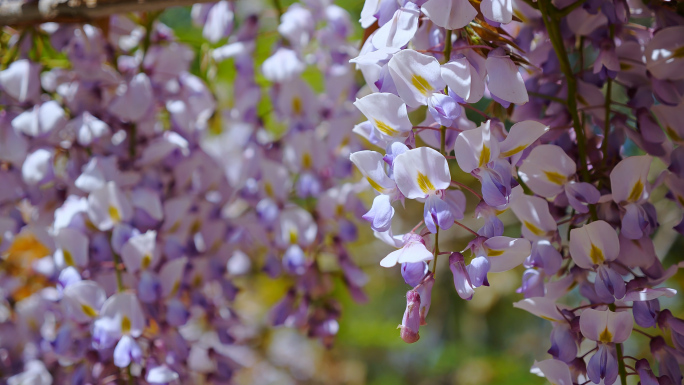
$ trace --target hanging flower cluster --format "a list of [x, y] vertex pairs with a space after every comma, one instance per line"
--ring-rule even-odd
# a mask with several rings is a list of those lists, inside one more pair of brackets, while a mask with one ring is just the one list
[[[555, 384], [616, 383], [618, 376], [624, 385], [628, 375], [637, 375], [643, 384], [682, 384], [682, 375], [677, 361], [684, 357], [682, 339], [684, 322], [659, 305], [659, 297], [672, 297], [677, 291], [659, 286], [677, 271], [678, 265], [664, 267], [655, 252], [652, 236], [659, 228], [659, 211], [650, 200], [652, 191], [662, 184], [669, 189], [668, 197], [681, 206], [684, 202], [684, 178], [680, 143], [683, 137], [684, 107], [681, 68], [684, 56], [684, 18], [669, 2], [628, 2], [620, 0], [557, 1], [437, 0], [418, 1], [366, 0], [360, 21], [368, 36], [358, 57], [352, 60], [367, 82], [368, 93], [354, 103], [367, 119], [353, 130], [381, 150], [356, 151], [349, 157], [370, 187], [377, 191], [372, 207], [364, 216], [379, 239], [398, 249], [383, 258], [379, 265], [389, 268], [399, 265], [403, 279], [412, 289], [406, 294], [407, 306], [399, 329], [401, 338], [410, 344], [419, 340], [419, 328], [426, 323], [439, 255], [447, 255], [457, 294], [467, 301], [496, 274], [522, 265], [526, 268], [519, 291], [525, 298], [514, 305], [552, 322], [550, 359], [535, 363], [533, 370]], [[409, 234], [393, 235], [392, 224], [397, 200], [403, 204], [407, 198], [424, 203], [423, 219]], [[473, 235], [466, 249], [461, 252], [440, 250], [439, 235], [457, 225]], [[635, 330], [650, 340], [652, 359], [628, 356], [622, 346]], [[521, 238], [503, 236], [503, 224], [496, 216], [510, 209], [521, 223]], [[459, 222], [466, 213], [466, 193], [478, 201], [474, 214], [485, 222], [476, 232]], [[654, 157], [669, 167], [654, 178], [649, 177]], [[475, 179], [454, 181], [451, 171], [457, 167]], [[471, 109], [485, 118], [479, 126], [465, 115]], [[653, 327], [672, 337], [672, 347], [659, 334], [640, 330]], [[482, 113], [473, 106], [484, 98], [492, 99]], [[411, 120], [424, 112], [424, 122]], [[651, 367], [652, 362], [658, 365], [657, 377]], [[569, 304], [580, 295], [578, 307]], [[469, 186], [479, 181], [479, 192]], [[681, 223], [673, 228], [684, 231]]]
[[[363, 302], [367, 298], [362, 289], [368, 279], [350, 256], [346, 244], [357, 240], [357, 227], [353, 220], [362, 216], [366, 209], [356, 195], [361, 187], [347, 182], [353, 171], [349, 158], [350, 152], [360, 149], [361, 145], [351, 131], [358, 114], [352, 103], [357, 88], [349, 61], [354, 50], [347, 42], [352, 26], [349, 14], [340, 7], [322, 2], [303, 5], [296, 3], [283, 12], [277, 29], [279, 36], [272, 53], [258, 69], [269, 85], [260, 87], [254, 62], [257, 34], [239, 35], [236, 40], [213, 51], [214, 61], [234, 60], [237, 73], [234, 86], [235, 104], [220, 116], [229, 129], [219, 136], [207, 139], [210, 151], [222, 164], [236, 195], [232, 206], [239, 210], [238, 226], [243, 250], [257, 259], [261, 270], [273, 278], [281, 276], [289, 277], [289, 288], [271, 310], [269, 316], [270, 325], [296, 327], [330, 347], [339, 328], [340, 304], [332, 295], [335, 276], [340, 278], [355, 300]], [[319, 71], [325, 86], [319, 93], [301, 76], [307, 68]], [[264, 115], [258, 111], [257, 104], [263, 93], [269, 98], [271, 111]]]
[[[362, 300], [366, 277], [347, 252], [346, 243], [357, 239], [354, 217], [366, 211], [356, 196], [357, 185], [341, 183], [353, 173], [348, 153], [361, 147], [351, 133], [358, 115], [350, 99], [357, 92], [346, 39], [352, 27], [346, 10], [327, 4], [293, 5], [283, 14], [277, 29], [282, 37], [270, 58], [258, 67], [255, 52], [262, 14], [252, 11], [237, 18], [234, 2], [194, 5], [191, 15], [208, 41], [227, 43], [200, 56], [200, 76], [191, 74], [195, 52], [177, 40], [169, 28], [156, 19], [159, 13], [112, 17], [96, 25], [45, 24], [16, 34], [8, 28], [3, 32], [11, 44], [0, 72], [0, 203], [1, 371], [10, 384], [91, 383], [230, 383], [235, 371], [254, 362], [254, 352], [244, 343], [256, 334], [255, 325], [245, 325], [232, 304], [240, 288], [234, 280], [263, 272], [272, 277], [290, 276], [291, 287], [267, 317], [272, 325], [294, 326], [330, 345], [337, 332], [341, 307], [331, 294], [335, 277], [341, 277], [355, 299]], [[218, 109], [212, 89], [205, 81], [214, 79], [217, 62], [232, 59], [237, 73], [230, 107]], [[306, 67], [322, 73], [325, 89], [319, 94], [298, 77]], [[337, 268], [322, 268], [318, 259], [333, 255]], [[263, 112], [259, 103], [272, 103], [272, 110]]]

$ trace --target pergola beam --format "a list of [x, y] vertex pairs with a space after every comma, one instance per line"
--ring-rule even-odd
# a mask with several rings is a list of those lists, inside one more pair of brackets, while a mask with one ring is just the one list
[[38, 24], [46, 22], [75, 23], [89, 22], [119, 13], [158, 11], [170, 7], [191, 5], [196, 3], [213, 2], [218, 0], [84, 0], [43, 0], [27, 2], [23, 0], [0, 0], [0, 25], [6, 25], [17, 26]]

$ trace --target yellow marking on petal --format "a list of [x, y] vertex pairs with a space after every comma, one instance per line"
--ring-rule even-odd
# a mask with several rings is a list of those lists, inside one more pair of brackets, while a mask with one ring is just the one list
[[480, 153], [479, 162], [479, 163], [478, 167], [482, 167], [489, 162], [489, 161], [491, 154], [489, 147], [485, 145], [483, 145], [483, 147]]
[[580, 94], [578, 92], [577, 96], [577, 100], [582, 104], [586, 106], [588, 103], [586, 99]]
[[427, 80], [421, 76], [416, 74], [415, 73], [412, 77], [411, 81], [413, 85], [422, 95], [427, 96], [430, 91], [431, 93], [432, 89]]
[[344, 208], [344, 206], [340, 204], [339, 203], [336, 207], [336, 215], [339, 216], [343, 216], [345, 211]]
[[141, 262], [141, 268], [143, 269], [147, 269], [150, 265], [152, 261], [152, 257], [148, 254], [145, 254]]
[[528, 145], [526, 144], [524, 144], [507, 151], [500, 154], [500, 157], [508, 157], [513, 155], [524, 150]]
[[201, 284], [202, 283], [202, 279], [201, 275], [197, 274], [194, 278], [192, 282], [192, 286], [195, 287], [199, 287]]
[[302, 166], [304, 169], [308, 169], [312, 167], [313, 163], [311, 156], [308, 152], [305, 152], [302, 156]]
[[68, 266], [75, 266], [75, 263], [72, 255], [68, 250], [64, 249], [63, 248], [62, 252], [65, 264]]
[[627, 63], [621, 62], [620, 65], [620, 70], [625, 71], [629, 70], [633, 67], [632, 65]]
[[672, 140], [677, 142], [681, 142], [682, 140], [681, 136], [671, 127], [666, 125], [665, 130]]
[[92, 307], [86, 304], [81, 304], [81, 309], [84, 314], [91, 318], [95, 318], [98, 314], [96, 310]]
[[370, 177], [366, 177], [367, 180], [371, 186], [372, 187], [377, 191], [381, 193], [384, 193], [385, 189], [371, 178]]
[[632, 189], [627, 199], [628, 202], [634, 202], [638, 201], [642, 194], [644, 187], [644, 186], [643, 182], [639, 179], [632, 188]]
[[550, 182], [558, 185], [562, 185], [567, 181], [567, 177], [557, 172], [553, 171], [548, 171], [544, 170], [543, 172], [545, 176]]
[[417, 182], [420, 188], [423, 192], [423, 193], [427, 194], [430, 192], [435, 190], [434, 186], [426, 175], [419, 172], [418, 173], [417, 178]]
[[267, 196], [272, 197], [273, 197], [274, 193], [274, 191], [271, 183], [269, 182], [265, 182], [264, 185], [264, 189]]
[[374, 122], [377, 129], [382, 133], [389, 136], [394, 136], [398, 135], [398, 131], [393, 128], [384, 122], [380, 121], [381, 120], [374, 119]]
[[544, 319], [548, 321], [555, 322], [559, 320], [555, 319], [541, 315], [540, 318]]
[[605, 259], [602, 250], [595, 245], [595, 244], [591, 243], [590, 255], [590, 258], [594, 264], [598, 264], [604, 261]]
[[173, 233], [177, 231], [180, 227], [181, 223], [180, 221], [181, 220], [177, 221], [170, 227], [168, 231], [169, 233]]
[[125, 314], [121, 320], [121, 330], [122, 334], [127, 334], [130, 332], [131, 328], [131, 321], [128, 317]]
[[490, 249], [487, 251], [487, 255], [490, 257], [493, 257], [503, 255], [505, 251], [506, 250], [498, 250]]
[[303, 110], [302, 106], [302, 102], [300, 98], [296, 96], [292, 99], [292, 109], [295, 115], [301, 115], [301, 114]]
[[680, 205], [684, 207], [684, 197], [678, 195], [677, 197], [677, 201], [678, 201]]
[[604, 343], [608, 343], [612, 342], [613, 338], [612, 334], [609, 331], [606, 326], [603, 332], [599, 335], [599, 341]]
[[684, 56], [684, 45], [683, 45], [674, 50], [671, 57], [676, 58], [683, 58]]
[[519, 11], [516, 9], [514, 9], [513, 14], [518, 18], [524, 23], [527, 23], [528, 19]]
[[177, 280], [174, 284], [170, 293], [169, 296], [171, 296], [175, 295], [178, 291], [180, 287], [180, 280]]
[[120, 222], [121, 220], [121, 215], [119, 210], [114, 206], [110, 205], [108, 208], [108, 213], [112, 220], [112, 221], [116, 222]]
[[535, 225], [527, 221], [523, 221], [524, 226], [528, 228], [532, 233], [538, 236], [542, 236], [546, 234], [544, 231]]
[[296, 230], [292, 229], [289, 232], [289, 239], [291, 244], [296, 244], [298, 241], [298, 235]]
[[193, 235], [200, 231], [201, 226], [201, 222], [198, 220], [196, 220], [191, 226], [190, 230]]

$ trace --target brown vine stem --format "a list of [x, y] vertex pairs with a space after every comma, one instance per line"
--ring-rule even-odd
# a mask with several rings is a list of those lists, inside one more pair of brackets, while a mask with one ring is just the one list
[[479, 234], [470, 228], [461, 223], [457, 221], [454, 221], [454, 225], [455, 224], [470, 232], [471, 233], [476, 236], [479, 236]]
[[[606, 86], [605, 105], [604, 128], [604, 137], [601, 146], [602, 157], [601, 162], [601, 167], [604, 168], [607, 162], [608, 150], [608, 138], [610, 130], [611, 97], [612, 89], [612, 78], [609, 76], [607, 76]], [[614, 40], [614, 26], [610, 24], [610, 38]]]
[[468, 186], [460, 182], [452, 180], [451, 183], [452, 186], [456, 187], [460, 187], [470, 192], [481, 200], [483, 200], [483, 197], [478, 193]]
[[[450, 60], [452, 45], [452, 31], [447, 29], [445, 33], [444, 62], [446, 63]], [[439, 251], [438, 238], [440, 229], [437, 225], [434, 241], [435, 241], [434, 251], [433, 275], [436, 280], [436, 274], [437, 260], [439, 255]], [[445, 155], [446, 141], [446, 132], [447, 128], [443, 124], [440, 128], [440, 153]], [[445, 88], [445, 93], [447, 91]]]
[[468, 104], [462, 105], [467, 109], [477, 113], [486, 119], [492, 119], [490, 116], [472, 106]]
[[[626, 380], [627, 376], [623, 354], [623, 343], [616, 343], [616, 348], [618, 367], [618, 372], [621, 380], [621, 384], [627, 384]], [[610, 304], [608, 308], [612, 311], [616, 310], [615, 304]]]

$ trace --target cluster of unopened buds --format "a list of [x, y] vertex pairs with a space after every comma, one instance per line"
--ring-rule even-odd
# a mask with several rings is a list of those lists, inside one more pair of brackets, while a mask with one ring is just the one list
[[[660, 286], [677, 272], [678, 264], [665, 268], [656, 254], [652, 236], [663, 228], [657, 221], [662, 211], [684, 203], [684, 151], [678, 147], [684, 137], [684, 75], [684, 18], [672, 3], [612, 0], [564, 1], [435, 0], [419, 1], [367, 0], [360, 19], [368, 37], [354, 62], [363, 75], [371, 92], [354, 103], [367, 119], [353, 130], [383, 151], [357, 151], [349, 157], [371, 187], [378, 193], [364, 217], [379, 239], [398, 249], [380, 261], [382, 267], [399, 266], [404, 281], [413, 288], [406, 295], [407, 304], [400, 328], [400, 337], [409, 344], [419, 340], [419, 328], [426, 324], [439, 255], [447, 256], [457, 294], [470, 301], [478, 288], [496, 279], [496, 274], [523, 265], [525, 269], [519, 291], [525, 298], [513, 305], [552, 322], [550, 358], [534, 364], [533, 370], [555, 384], [615, 383], [635, 374], [643, 384], [682, 384], [681, 362], [684, 358], [684, 321], [660, 306], [659, 298], [675, 296], [676, 290]], [[409, 234], [395, 235], [391, 229], [396, 203], [410, 198], [424, 203], [423, 219]], [[472, 239], [462, 252], [440, 250], [439, 237], [455, 225], [472, 233]], [[651, 358], [627, 355], [622, 344], [637, 333], [650, 340]], [[510, 208], [522, 225], [520, 237], [506, 237], [499, 215]], [[474, 214], [484, 222], [478, 231], [463, 225], [468, 194], [478, 201]], [[669, 191], [667, 198], [675, 202], [656, 206], [650, 200], [653, 191], [663, 184]], [[456, 167], [475, 178], [454, 181], [451, 171]], [[485, 98], [492, 99], [484, 113], [471, 106]], [[465, 115], [468, 110], [481, 121], [479, 126]], [[640, 18], [640, 24], [630, 23], [630, 17]], [[668, 226], [682, 232], [683, 224]], [[660, 168], [651, 170], [656, 156]], [[662, 336], [670, 334], [671, 346]], [[469, 187], [478, 181], [481, 189]]]
[[[200, 73], [191, 74], [195, 53], [158, 20], [159, 12], [113, 16], [95, 25], [45, 23], [25, 30], [4, 29], [0, 95], [0, 251], [0, 371], [9, 384], [160, 383], [230, 383], [237, 369], [255, 364], [258, 354], [244, 342], [256, 337], [267, 324], [293, 326], [330, 345], [338, 330], [339, 304], [331, 295], [335, 278], [341, 278], [357, 301], [366, 299], [361, 288], [367, 279], [345, 249], [357, 236], [353, 218], [364, 213], [355, 184], [342, 184], [353, 172], [348, 153], [361, 148], [351, 131], [359, 115], [352, 104], [356, 89], [347, 41], [352, 25], [347, 11], [325, 2], [293, 5], [283, 13], [278, 28], [281, 38], [272, 56], [261, 65], [254, 59], [261, 19], [275, 13], [269, 9], [237, 10], [235, 2], [194, 5], [191, 15], [208, 41], [218, 47], [200, 56]], [[264, 273], [291, 283], [281, 302], [254, 322], [246, 322], [233, 306], [241, 277]], [[220, 61], [232, 59], [236, 72], [230, 108], [217, 108], [212, 83]], [[327, 85], [319, 94], [298, 76], [308, 67], [320, 72]], [[321, 254], [334, 255], [338, 269], [321, 270], [317, 260]], [[263, 99], [274, 107], [270, 112], [258, 109]], [[270, 82], [256, 81], [259, 72]]]

